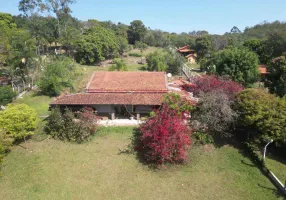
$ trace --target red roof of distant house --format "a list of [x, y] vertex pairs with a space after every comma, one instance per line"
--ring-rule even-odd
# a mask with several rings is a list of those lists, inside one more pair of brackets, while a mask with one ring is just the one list
[[266, 65], [260, 65], [259, 70], [260, 74], [267, 74], [270, 72], [267, 72], [267, 70]]
[[112, 93], [133, 92], [140, 93], [144, 92], [151, 93], [167, 93], [166, 81], [165, 72], [94, 72], [92, 77], [86, 88], [86, 92], [91, 93]]
[[184, 80], [180, 78], [181, 79], [177, 79], [168, 83], [169, 86], [173, 86], [180, 87], [187, 83], [188, 82]]
[[176, 50], [190, 49], [190, 46], [189, 45], [185, 45], [187, 46], [180, 47]]
[[190, 58], [188, 57], [195, 57], [196, 59], [197, 56], [193, 54], [190, 54], [184, 57]]
[[50, 104], [53, 105], [103, 105], [101, 104], [110, 105], [119, 105], [117, 104], [124, 105], [156, 105], [160, 105], [162, 104], [163, 96], [165, 94], [151, 94], [147, 93], [143, 94], [133, 93], [106, 93], [102, 94], [94, 93], [81, 93], [77, 94], [67, 95], [57, 99]]
[[191, 46], [187, 45], [186, 46], [178, 48], [177, 51], [181, 53], [192, 52], [194, 52], [196, 50], [190, 49], [190, 47]]

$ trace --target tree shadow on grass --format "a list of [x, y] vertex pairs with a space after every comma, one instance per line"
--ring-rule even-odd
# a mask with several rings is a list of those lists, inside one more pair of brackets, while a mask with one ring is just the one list
[[144, 65], [144, 66], [139, 67], [139, 70], [142, 71], [147, 71], [147, 69], [148, 71], [147, 66]]
[[227, 145], [232, 146], [235, 148], [239, 149], [243, 146], [238, 142], [237, 141], [234, 137], [223, 137], [219, 135], [214, 134], [215, 135], [212, 135], [213, 140], [214, 142], [213, 144], [216, 148], [220, 148]]
[[257, 166], [251, 163], [246, 162], [245, 160], [241, 160], [241, 163], [248, 166], [252, 167], [256, 167]]
[[137, 160], [142, 164], [150, 169], [155, 170], [160, 168], [161, 167], [157, 165], [152, 162], [148, 161], [144, 158], [144, 151], [138, 151], [139, 145], [139, 138], [141, 134], [138, 128], [134, 128], [132, 132], [132, 136], [130, 139], [131, 141], [129, 145], [124, 149], [119, 149], [119, 151], [118, 155], [124, 154], [135, 155]]
[[[278, 198], [281, 197], [283, 197], [283, 195], [281, 191], [277, 189], [270, 188], [266, 186], [264, 186], [258, 183], [257, 185], [262, 188], [264, 189], [271, 190], [274, 195]], [[286, 199], [285, 196], [284, 199]]]
[[275, 194], [278, 199], [278, 197], [282, 197], [285, 195], [276, 187], [276, 183], [269, 177], [269, 173], [268, 169], [261, 164], [261, 161], [259, 161], [253, 156], [251, 156], [251, 154], [246, 152], [246, 151], [241, 148], [240, 148], [241, 150], [239, 151], [242, 156], [251, 160], [253, 164], [247, 163], [243, 160], [241, 160], [242, 163], [248, 166], [253, 167], [257, 167], [260, 171], [273, 185], [276, 189], [271, 188], [261, 185], [258, 182], [258, 186], [263, 188], [265, 189], [272, 190], [274, 194]]

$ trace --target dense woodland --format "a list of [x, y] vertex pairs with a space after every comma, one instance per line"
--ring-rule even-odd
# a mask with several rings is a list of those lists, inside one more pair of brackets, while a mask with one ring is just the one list
[[[149, 46], [164, 48], [166, 50], [153, 52], [146, 56], [147, 70], [152, 71], [166, 71], [176, 75], [180, 73], [182, 65], [186, 62], [184, 58], [175, 52], [176, 48], [188, 45], [197, 52], [201, 71], [205, 71], [209, 75], [207, 79], [197, 80], [196, 84], [208, 85], [211, 90], [187, 88], [203, 100], [199, 102], [199, 108], [195, 109], [194, 116], [210, 128], [203, 132], [210, 132], [223, 137], [234, 136], [244, 140], [264, 145], [264, 142], [273, 137], [276, 141], [277, 148], [286, 148], [286, 117], [285, 113], [286, 75], [286, 23], [277, 21], [273, 22], [266, 22], [247, 28], [243, 31], [235, 26], [228, 32], [222, 35], [213, 35], [204, 30], [178, 34], [147, 28], [141, 20], [135, 20], [127, 24], [91, 19], [87, 21], [81, 21], [73, 17], [69, 6], [75, 2], [71, 0], [60, 1], [56, 0], [30, 1], [20, 0], [19, 9], [23, 14], [16, 16], [6, 13], [0, 13], [0, 76], [8, 78], [12, 85], [0, 87], [0, 104], [6, 105], [21, 91], [39, 87], [43, 94], [51, 96], [57, 96], [66, 88], [73, 88], [73, 81], [77, 74], [75, 65], [95, 65], [107, 59], [114, 59], [114, 64], [110, 70], [126, 71], [128, 69], [122, 59], [130, 49], [135, 48], [142, 52]], [[261, 64], [266, 65], [269, 73], [265, 78], [261, 78], [258, 69]], [[225, 110], [220, 116], [216, 115], [217, 110]], [[232, 86], [225, 89], [226, 83]], [[213, 102], [224, 102], [218, 105]], [[247, 130], [247, 134], [242, 133]]]

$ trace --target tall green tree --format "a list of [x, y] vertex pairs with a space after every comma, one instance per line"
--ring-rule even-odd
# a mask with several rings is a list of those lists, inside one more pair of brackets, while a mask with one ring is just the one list
[[215, 55], [214, 62], [216, 66], [216, 71], [219, 75], [224, 76], [228, 76], [234, 81], [241, 83], [246, 86], [248, 86], [254, 83], [258, 80], [258, 74], [259, 76], [258, 68], [259, 64], [258, 57], [255, 53], [245, 48], [230, 47], [220, 51]]
[[163, 54], [157, 51], [154, 52], [147, 55], [146, 59], [148, 66], [148, 71], [165, 71], [167, 68], [167, 66], [165, 62], [165, 58]]
[[76, 48], [76, 61], [85, 64], [90, 64], [92, 63], [101, 61], [105, 59], [111, 59], [117, 56], [118, 55], [119, 47], [118, 41], [114, 32], [101, 26], [94, 26], [86, 31], [75, 44]]
[[141, 20], [135, 20], [131, 22], [128, 30], [128, 39], [130, 44], [135, 44], [136, 41], [142, 41], [144, 37], [147, 32], [147, 29]]
[[272, 54], [269, 48], [265, 43], [265, 41], [264, 40], [256, 39], [250, 39], [245, 41], [244, 40], [243, 46], [254, 52], [258, 55], [260, 63], [265, 64], [266, 64], [271, 60]]
[[15, 30], [16, 32], [16, 25], [13, 21], [12, 15], [4, 13], [0, 13], [0, 67], [2, 64], [2, 66], [6, 64], [7, 63], [7, 59], [12, 55], [11, 48], [12, 48], [11, 43], [12, 39], [11, 35]]
[[143, 42], [139, 41], [136, 41], [134, 47], [135, 45], [135, 48], [139, 49], [141, 53], [142, 54], [144, 53], [142, 52], [148, 48], [148, 45]]
[[214, 49], [212, 38], [209, 36], [202, 36], [204, 37], [197, 38], [195, 42], [195, 49], [197, 53], [199, 61], [202, 58], [206, 58], [211, 57], [212, 54]]
[[285, 56], [281, 56], [274, 59], [272, 61], [268, 66], [267, 69], [269, 73], [268, 75], [267, 73], [265, 84], [269, 88], [271, 92], [276, 94], [282, 97], [285, 95], [286, 95], [286, 60]]
[[21, 0], [18, 7], [20, 11], [21, 11], [27, 16], [32, 16], [38, 13], [48, 12], [53, 14], [56, 17], [57, 23], [58, 36], [61, 38], [63, 33], [65, 35], [68, 28], [68, 23], [69, 17], [71, 12], [70, 5], [75, 3], [77, 1], [73, 0], [31, 0], [33, 1], [27, 0]]
[[52, 63], [48, 64], [39, 83], [39, 86], [43, 94], [51, 96], [55, 96], [59, 95], [61, 91], [65, 88], [70, 87], [68, 88], [73, 89], [73, 81], [75, 77], [75, 64], [72, 60], [67, 57], [57, 57]]

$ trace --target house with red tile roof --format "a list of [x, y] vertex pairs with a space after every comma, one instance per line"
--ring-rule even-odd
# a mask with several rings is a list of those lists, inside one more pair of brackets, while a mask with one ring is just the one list
[[267, 70], [266, 65], [260, 65], [259, 68], [259, 73], [263, 76], [264, 76], [269, 73]]
[[99, 116], [104, 116], [113, 119], [127, 118], [134, 117], [138, 119], [143, 116], [149, 114], [154, 108], [158, 108], [162, 104], [163, 96], [168, 93], [166, 74], [163, 72], [94, 72], [85, 89], [85, 93], [72, 94], [63, 96], [56, 99], [49, 105], [52, 107], [58, 106], [62, 109], [66, 107], [72, 108], [74, 110], [78, 110], [84, 107], [91, 107], [96, 111]]
[[188, 62], [192, 64], [195, 64], [197, 59], [197, 52], [196, 54], [195, 50], [189, 48], [191, 47], [188, 45], [186, 45], [186, 46], [178, 48], [177, 51], [179, 53], [186, 58], [187, 58]]

